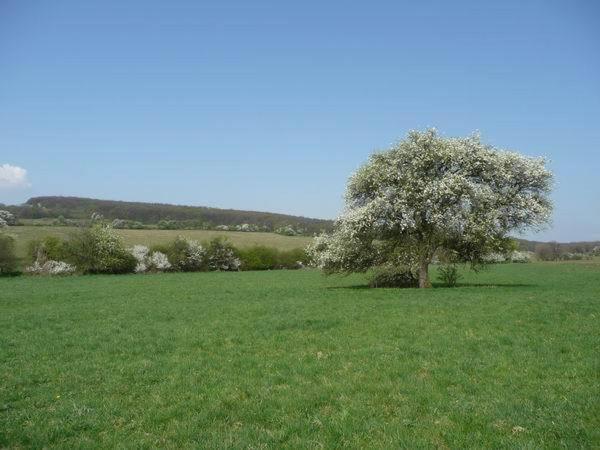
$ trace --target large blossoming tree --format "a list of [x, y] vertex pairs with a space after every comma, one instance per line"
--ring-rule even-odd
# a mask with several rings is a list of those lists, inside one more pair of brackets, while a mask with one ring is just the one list
[[327, 273], [361, 272], [377, 266], [392, 266], [411, 271], [421, 287], [429, 287], [429, 267], [435, 255], [444, 255], [455, 261], [469, 262], [475, 266], [484, 262], [486, 254], [505, 251], [510, 244], [509, 233], [542, 226], [549, 221], [552, 208], [549, 198], [553, 176], [545, 166], [545, 159], [528, 157], [512, 152], [502, 151], [481, 142], [478, 135], [461, 138], [446, 138], [431, 129], [423, 132], [413, 131], [403, 140], [388, 150], [373, 154], [367, 163], [351, 176], [347, 186], [345, 211], [336, 221], [333, 233], [318, 236], [309, 250], [316, 264]]

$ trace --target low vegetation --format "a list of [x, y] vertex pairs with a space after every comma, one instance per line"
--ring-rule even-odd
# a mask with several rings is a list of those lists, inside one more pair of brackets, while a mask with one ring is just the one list
[[[283, 251], [287, 251], [305, 247], [311, 242], [312, 238], [304, 236], [286, 236], [273, 233], [257, 232], [253, 233], [229, 231], [199, 230], [169, 230], [147, 229], [140, 230], [126, 229], [116, 229], [115, 233], [123, 239], [125, 246], [130, 247], [137, 245], [143, 245], [149, 247], [168, 244], [181, 235], [189, 240], [194, 240], [202, 242], [211, 240], [217, 237], [225, 237], [239, 250], [257, 246], [264, 246], [278, 249]], [[28, 262], [28, 252], [29, 242], [42, 239], [48, 236], [52, 236], [64, 240], [68, 239], [73, 233], [78, 231], [79, 227], [39, 226], [25, 225], [27, 226], [14, 226], [7, 228], [4, 232], [14, 238], [17, 256], [24, 264]]]
[[151, 276], [19, 277], [0, 280], [0, 448], [341, 448], [596, 448], [600, 442], [597, 375], [600, 305], [600, 266], [590, 261], [569, 263], [498, 264], [475, 276], [468, 270], [453, 290], [441, 287], [434, 267], [431, 274], [435, 289], [366, 289], [364, 276], [324, 277], [314, 271], [171, 273]]
[[[254, 246], [241, 249], [236, 248], [228, 239], [218, 236], [203, 242], [180, 236], [169, 242], [152, 246], [136, 245], [128, 247], [121, 236], [111, 226], [98, 222], [89, 227], [78, 228], [65, 239], [53, 236], [35, 239], [28, 243], [27, 264], [23, 269], [26, 274], [37, 275], [105, 274], [148, 273], [179, 271], [184, 272], [256, 270], [297, 269], [304, 267], [308, 262], [308, 256], [303, 249], [281, 250], [264, 246]], [[0, 233], [0, 275], [17, 273], [18, 267], [13, 237]]]

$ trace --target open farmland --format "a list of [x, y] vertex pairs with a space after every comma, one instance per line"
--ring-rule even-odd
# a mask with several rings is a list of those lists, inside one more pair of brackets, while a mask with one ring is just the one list
[[173, 274], [48, 278], [22, 277], [0, 279], [0, 447], [283, 448], [400, 448], [597, 448], [600, 443], [599, 361], [600, 267], [597, 262], [500, 265], [480, 274], [466, 273], [459, 288], [419, 289], [365, 289], [362, 276], [326, 278], [314, 271]]

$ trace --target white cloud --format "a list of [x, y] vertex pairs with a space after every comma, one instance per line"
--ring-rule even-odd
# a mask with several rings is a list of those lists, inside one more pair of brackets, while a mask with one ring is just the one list
[[13, 166], [9, 164], [2, 164], [0, 167], [0, 188], [20, 188], [29, 187], [30, 184], [27, 178], [27, 171], [22, 168], [17, 166]]

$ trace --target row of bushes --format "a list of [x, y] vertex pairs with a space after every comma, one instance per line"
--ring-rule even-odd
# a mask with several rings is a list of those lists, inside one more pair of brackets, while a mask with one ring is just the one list
[[[303, 267], [307, 262], [307, 256], [304, 250], [298, 249], [287, 251], [261, 246], [257, 246], [245, 249], [236, 249], [226, 238], [218, 237], [204, 243], [179, 237], [167, 244], [149, 247], [138, 245], [128, 249], [111, 227], [97, 225], [87, 228], [82, 228], [65, 241], [55, 236], [29, 242], [28, 250], [29, 264], [24, 271], [33, 274], [68, 274], [76, 272], [87, 274], [114, 274], [173, 271], [189, 272], [198, 271], [221, 271], [295, 269]], [[0, 235], [0, 274], [17, 272], [17, 262], [13, 239], [7, 235]]]

